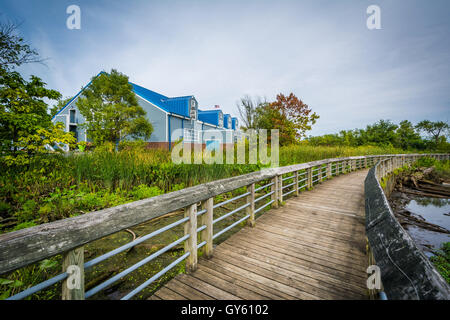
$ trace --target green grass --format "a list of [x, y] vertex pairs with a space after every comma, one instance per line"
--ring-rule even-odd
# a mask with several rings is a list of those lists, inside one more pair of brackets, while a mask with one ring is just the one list
[[[4, 232], [65, 218], [157, 195], [214, 180], [245, 174], [265, 168], [260, 164], [173, 164], [170, 151], [139, 148], [127, 148], [115, 153], [109, 145], [94, 151], [66, 156], [60, 155], [46, 155], [35, 157], [28, 167], [10, 167], [0, 173], [0, 219], [0, 231]], [[404, 151], [390, 148], [372, 147], [316, 147], [305, 144], [280, 148], [280, 166], [306, 162], [328, 158], [375, 154], [400, 153]]]
[[441, 248], [438, 252], [437, 251], [435, 256], [431, 257], [430, 259], [436, 268], [445, 280], [450, 284], [450, 242], [445, 242], [447, 243], [443, 243]]
[[[142, 148], [124, 149], [116, 153], [107, 147], [90, 152], [66, 156], [56, 155], [36, 157], [28, 168], [8, 168], [0, 173], [0, 216], [5, 219], [17, 219], [17, 223], [9, 228], [6, 223], [1, 232], [6, 232], [106, 208], [129, 202], [151, 197], [197, 184], [256, 171], [265, 167], [259, 164], [249, 165], [227, 164], [202, 165], [176, 164], [171, 163], [170, 152], [162, 150], [149, 150]], [[368, 147], [315, 147], [307, 145], [284, 147], [280, 148], [280, 162], [281, 166], [329, 158], [374, 154], [403, 153], [403, 151], [390, 148]], [[18, 292], [33, 284], [40, 282], [60, 272], [60, 255], [44, 262], [36, 264], [17, 270], [0, 280], [0, 290], [4, 295], [0, 299]], [[182, 229], [167, 232], [157, 239], [152, 239], [150, 246], [139, 246], [129, 253], [123, 253], [93, 268], [86, 276], [86, 283], [124, 268], [150, 254], [155, 250], [154, 245], [168, 244], [183, 235]], [[122, 292], [134, 288], [182, 253], [175, 252], [162, 255], [158, 259], [126, 277], [116, 290]], [[130, 235], [124, 232], [119, 232], [106, 238], [95, 241], [85, 246], [86, 259], [100, 255], [130, 241]], [[173, 216], [159, 221], [146, 223], [132, 228], [138, 235], [147, 234], [180, 218]], [[184, 263], [182, 263], [145, 290], [139, 297], [146, 297], [179, 272], [183, 272]], [[60, 283], [38, 294], [33, 295], [32, 299], [57, 299], [60, 295]], [[215, 218], [242, 204], [245, 199], [241, 199], [214, 211]], [[240, 219], [246, 212], [241, 212], [219, 222], [217, 226], [218, 230]], [[245, 192], [245, 187], [237, 190], [215, 197], [215, 204]], [[215, 243], [219, 243], [239, 229], [235, 228], [216, 238]], [[97, 299], [110, 298], [106, 289]]]

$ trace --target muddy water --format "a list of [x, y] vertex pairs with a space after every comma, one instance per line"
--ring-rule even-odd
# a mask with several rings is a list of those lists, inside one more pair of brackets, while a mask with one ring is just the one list
[[[412, 197], [410, 201], [406, 203], [404, 208], [409, 211], [413, 215], [426, 221], [435, 224], [448, 230], [450, 230], [450, 199], [446, 199], [423, 197]], [[442, 233], [429, 230], [413, 225], [408, 225], [404, 227], [416, 243], [424, 252], [428, 256], [433, 255], [432, 251], [439, 249], [442, 243], [450, 241], [450, 234]]]

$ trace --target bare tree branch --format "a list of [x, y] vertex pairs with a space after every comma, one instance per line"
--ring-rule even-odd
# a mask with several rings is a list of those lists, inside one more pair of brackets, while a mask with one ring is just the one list
[[30, 47], [19, 34], [18, 30], [22, 23], [22, 22], [8, 20], [4, 22], [0, 22], [0, 68], [6, 70], [12, 69], [23, 64], [32, 63], [39, 63], [45, 65], [44, 61], [48, 59], [40, 59], [38, 52]]

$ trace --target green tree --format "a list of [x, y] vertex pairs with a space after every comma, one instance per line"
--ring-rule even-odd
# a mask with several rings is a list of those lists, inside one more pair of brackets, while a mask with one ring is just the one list
[[39, 78], [35, 76], [31, 76], [30, 81], [24, 80], [18, 72], [8, 72], [1, 69], [0, 84], [0, 146], [2, 154], [6, 156], [8, 164], [13, 164], [16, 159], [17, 164], [26, 164], [29, 156], [38, 152], [42, 152], [45, 145], [52, 145], [60, 143], [73, 143], [73, 136], [69, 133], [64, 133], [60, 126], [53, 126], [50, 115], [46, 112], [48, 107], [44, 99], [54, 100], [60, 98], [60, 93], [54, 90], [47, 89], [44, 82]]
[[361, 131], [361, 138], [363, 144], [372, 144], [382, 146], [393, 146], [396, 141], [396, 133], [397, 125], [388, 120], [380, 120], [372, 125], [368, 125], [364, 131]]
[[423, 148], [423, 143], [419, 133], [415, 129], [411, 122], [407, 120], [400, 121], [400, 123], [396, 131], [396, 144], [395, 146], [405, 150], [412, 149], [419, 149]]
[[139, 104], [130, 84], [127, 76], [113, 69], [110, 73], [103, 73], [96, 77], [92, 78], [92, 82], [90, 86], [83, 91], [82, 95], [77, 101], [77, 106], [86, 120], [82, 125], [87, 131], [88, 136], [96, 145], [100, 145], [106, 142], [116, 143], [127, 138], [139, 139], [140, 138], [148, 139], [153, 131], [152, 125], [146, 118], [146, 112]]
[[434, 122], [428, 120], [424, 120], [415, 125], [418, 130], [426, 132], [429, 135], [436, 146], [444, 142], [445, 144], [445, 136], [448, 135], [448, 134], [450, 127], [448, 123], [442, 121], [438, 121]]

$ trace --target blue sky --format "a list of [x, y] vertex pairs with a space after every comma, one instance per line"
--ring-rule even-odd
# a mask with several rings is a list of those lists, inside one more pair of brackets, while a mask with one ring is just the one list
[[[236, 102], [243, 95], [262, 96], [272, 101], [278, 92], [293, 92], [322, 117], [309, 133], [313, 135], [336, 132], [343, 129], [361, 128], [380, 119], [389, 119], [395, 122], [407, 119], [415, 123], [423, 119], [450, 121], [450, 2], [445, 0], [419, 1], [344, 0], [274, 1], [145, 1], [131, 0], [127, 1], [3, 0], [0, 6], [1, 17], [23, 21], [21, 28], [23, 36], [45, 57], [49, 58], [46, 66], [35, 64], [20, 68], [25, 75], [34, 74], [44, 79], [50, 88], [57, 89], [65, 96], [72, 96], [99, 71], [115, 68], [129, 76], [131, 81], [169, 96], [195, 95], [201, 108], [212, 107], [217, 104], [226, 112], [237, 115]], [[371, 3], [381, 7], [381, 30], [368, 30], [366, 26], [366, 9]], [[81, 7], [81, 30], [66, 29], [66, 8], [73, 3]]]

